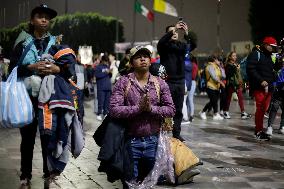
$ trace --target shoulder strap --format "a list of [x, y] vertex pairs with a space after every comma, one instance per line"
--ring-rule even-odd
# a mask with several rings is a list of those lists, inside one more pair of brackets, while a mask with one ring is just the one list
[[157, 96], [158, 98], [159, 103], [160, 101], [160, 84], [156, 76], [153, 77], [154, 84], [156, 91]]
[[[158, 99], [159, 102], [160, 100], [160, 84], [156, 76], [154, 76], [153, 79], [156, 92]], [[124, 97], [127, 97], [131, 84], [131, 82], [129, 79], [124, 92]]]
[[30, 49], [34, 42], [34, 40], [32, 40], [26, 47], [23, 52], [20, 58], [17, 63], [17, 65], [20, 65], [24, 59], [26, 55]]
[[124, 97], [127, 97], [131, 84], [130, 78], [129, 80], [128, 78], [128, 82], [125, 89], [124, 93]]

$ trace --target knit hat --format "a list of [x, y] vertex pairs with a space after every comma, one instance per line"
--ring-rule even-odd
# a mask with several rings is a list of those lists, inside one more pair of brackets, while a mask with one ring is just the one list
[[275, 38], [270, 36], [268, 36], [263, 39], [263, 43], [266, 44], [273, 46], [277, 47], [275, 46], [277, 46], [277, 42]]

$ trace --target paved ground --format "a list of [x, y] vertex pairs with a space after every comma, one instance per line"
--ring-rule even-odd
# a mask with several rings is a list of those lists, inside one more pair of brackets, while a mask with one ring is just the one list
[[[253, 134], [253, 118], [250, 120], [241, 120], [238, 107], [237, 102], [233, 102], [231, 107], [232, 115], [232, 120], [214, 121], [209, 116], [207, 121], [196, 118], [192, 124], [182, 126], [182, 135], [187, 141], [187, 145], [204, 161], [204, 165], [199, 167], [201, 174], [196, 176], [193, 183], [176, 187], [177, 188], [209, 189], [222, 188], [226, 189], [230, 188], [253, 188], [257, 189], [264, 188], [284, 188], [284, 135], [275, 134], [271, 142], [259, 142], [254, 139]], [[91, 100], [86, 102], [86, 116], [85, 121], [86, 145], [80, 157], [76, 159], [71, 159], [62, 175], [56, 181], [51, 188], [56, 188], [71, 189], [75, 188], [84, 189], [93, 189], [102, 188], [107, 189], [118, 188], [122, 188], [120, 182], [111, 183], [107, 182], [105, 174], [96, 171], [100, 163], [96, 160], [99, 149], [92, 139], [92, 135], [99, 124], [96, 120], [92, 107], [93, 101]], [[18, 129], [0, 129], [0, 177], [1, 189], [14, 189], [19, 188], [19, 179], [20, 155], [19, 151], [20, 141], [20, 135]], [[36, 142], [33, 165], [33, 176], [31, 188], [36, 189], [43, 188], [42, 171], [42, 165], [39, 136]], [[197, 113], [207, 101], [207, 97], [197, 97], [195, 101]], [[248, 112], [254, 112], [254, 105], [252, 101], [246, 101], [246, 108]], [[169, 185], [155, 188], [171, 188]], [[275, 128], [279, 125], [279, 117], [277, 121]]]

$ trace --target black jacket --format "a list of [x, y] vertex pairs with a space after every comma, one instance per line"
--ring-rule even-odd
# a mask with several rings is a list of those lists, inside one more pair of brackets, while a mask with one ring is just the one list
[[184, 83], [185, 75], [185, 64], [184, 62], [187, 45], [189, 45], [190, 51], [191, 51], [196, 48], [196, 44], [194, 44], [186, 35], [185, 38], [187, 41], [187, 43], [182, 42], [178, 41], [172, 41], [171, 38], [173, 36], [173, 32], [168, 32], [160, 39], [157, 46], [158, 52], [160, 56], [160, 63], [165, 67], [167, 75], [168, 75], [167, 82], [172, 83]]
[[[269, 91], [272, 91], [273, 89], [272, 83], [275, 81], [275, 75], [273, 70], [274, 66], [274, 64], [269, 53], [265, 53], [265, 52], [258, 49], [255, 49], [248, 55], [247, 60], [247, 64], [246, 69], [249, 80], [250, 87], [252, 91], [257, 90], [264, 90], [264, 88], [260, 84], [264, 81], [268, 82], [269, 86]], [[258, 59], [258, 51], [260, 55], [259, 58], [259, 62]]]
[[109, 182], [113, 182], [119, 179], [124, 180], [129, 180], [132, 178], [133, 168], [133, 162], [130, 155], [130, 144], [125, 135], [125, 124], [123, 120], [113, 119], [107, 116], [97, 130], [93, 136], [96, 142], [101, 148], [99, 152], [98, 159], [101, 163], [98, 169], [99, 172], [104, 172], [107, 174], [107, 178]]

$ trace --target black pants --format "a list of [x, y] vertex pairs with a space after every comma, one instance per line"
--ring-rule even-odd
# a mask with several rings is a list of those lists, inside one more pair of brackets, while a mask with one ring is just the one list
[[173, 102], [175, 106], [176, 112], [173, 118], [174, 123], [173, 127], [173, 131], [172, 132], [174, 137], [176, 137], [180, 136], [181, 128], [181, 124], [183, 116], [182, 111], [184, 96], [185, 88], [185, 84], [178, 84], [168, 83], [171, 94], [173, 101]]
[[[38, 127], [38, 121], [37, 116], [38, 118], [37, 105], [37, 99], [32, 97], [31, 98], [35, 112], [35, 116], [34, 121], [30, 124], [21, 128], [20, 127], [20, 132], [22, 140], [21, 143], [20, 147], [21, 157], [21, 174], [20, 178], [21, 180], [26, 178], [31, 179], [32, 177], [32, 167], [33, 153], [36, 135]], [[47, 150], [45, 150], [44, 146], [48, 146], [46, 144], [47, 140], [42, 135], [41, 138], [42, 153], [43, 161], [43, 171], [46, 177], [49, 173], [47, 165]]]
[[283, 126], [284, 128], [284, 112], [283, 114], [284, 108], [284, 92], [283, 92], [276, 90], [275, 90], [273, 94], [272, 99], [270, 104], [269, 113], [268, 126], [272, 126], [274, 122], [277, 112], [279, 108], [280, 107], [282, 111], [280, 125], [280, 130]]
[[220, 111], [223, 110], [223, 112], [226, 106], [226, 99], [227, 101], [226, 97], [227, 99], [226, 92], [226, 88], [220, 87]]
[[207, 112], [206, 111], [211, 109], [212, 107], [213, 109], [215, 114], [216, 113], [218, 112], [218, 101], [220, 93], [219, 90], [214, 90], [207, 88], [207, 93], [210, 101], [207, 103], [203, 109], [203, 112]]

